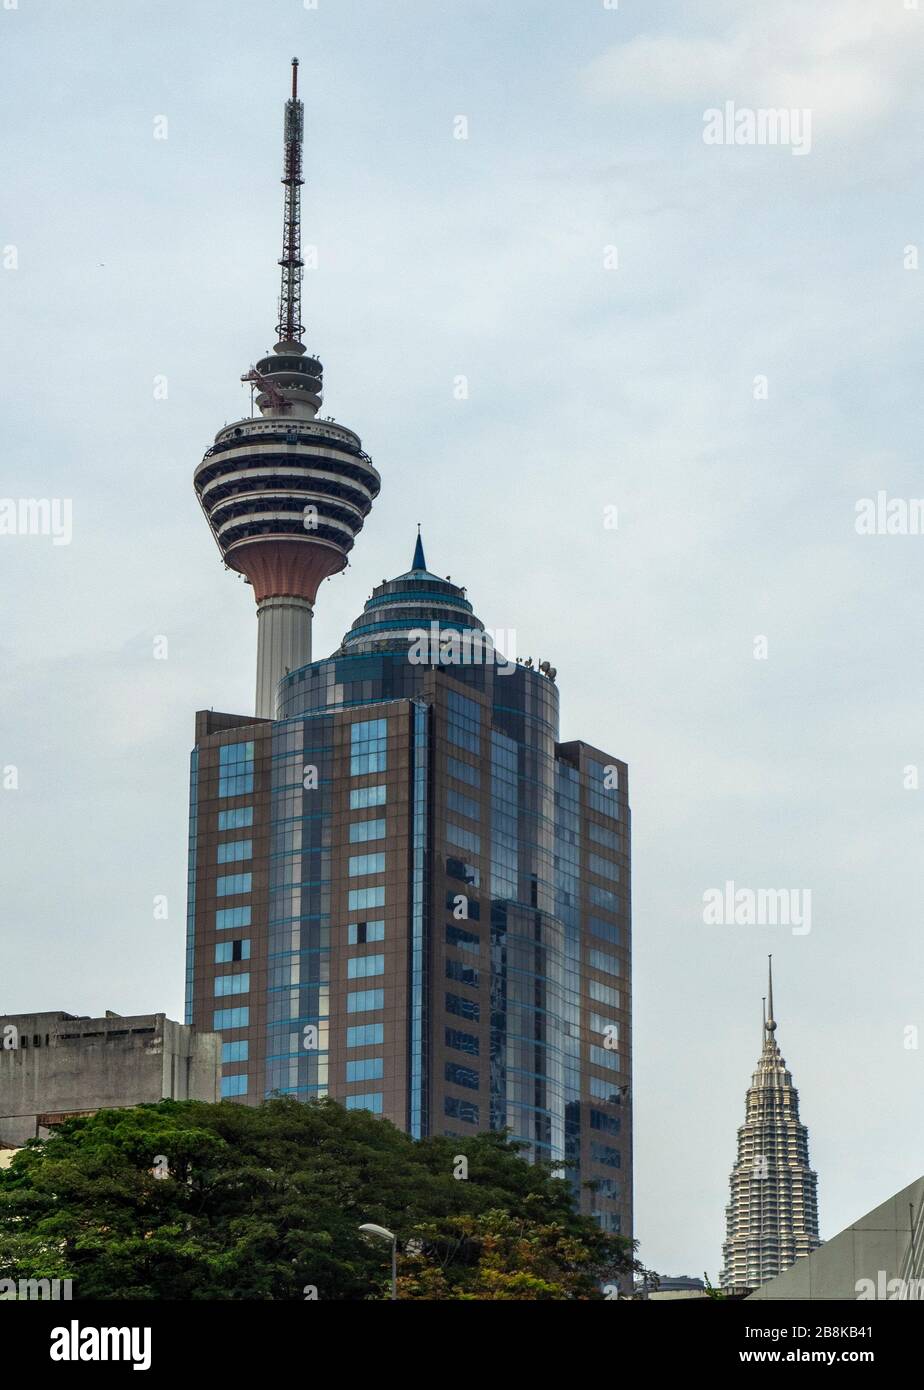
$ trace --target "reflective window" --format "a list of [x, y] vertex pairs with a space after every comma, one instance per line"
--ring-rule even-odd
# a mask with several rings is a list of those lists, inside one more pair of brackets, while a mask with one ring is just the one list
[[469, 999], [447, 992], [445, 996], [445, 1005], [447, 1012], [475, 1022], [480, 1020], [480, 1005], [478, 1001]]
[[227, 1064], [247, 1061], [249, 1057], [249, 1043], [246, 1039], [237, 1041], [225, 1042], [221, 1044], [221, 1060], [223, 1064]]
[[386, 823], [384, 818], [368, 820], [351, 824], [349, 830], [349, 837], [350, 843], [361, 843], [385, 838], [385, 827]]
[[458, 879], [467, 884], [476, 887], [480, 886], [480, 873], [477, 867], [454, 857], [448, 857], [446, 861], [446, 868], [447, 876]]
[[481, 854], [481, 843], [480, 836], [457, 825], [447, 820], [445, 830], [446, 837], [448, 841], [472, 853]]
[[380, 1022], [353, 1026], [347, 1028], [347, 1048], [368, 1046], [382, 1044], [384, 1036], [384, 1025]]
[[354, 723], [351, 727], [351, 775], [355, 776], [384, 771], [386, 767], [386, 749], [387, 719], [377, 719]]
[[450, 755], [447, 759], [447, 769], [448, 775], [475, 788], [480, 788], [480, 772], [478, 768], [464, 762]]
[[453, 959], [446, 959], [446, 977], [474, 988], [479, 988], [480, 977], [478, 969]]
[[215, 943], [215, 963], [228, 963], [241, 960], [249, 960], [251, 952], [251, 939], [237, 939]]
[[465, 1052], [473, 1056], [480, 1056], [480, 1039], [474, 1035], [448, 1026], [445, 1030], [445, 1043], [448, 1048]]
[[246, 1095], [248, 1090], [248, 1076], [244, 1073], [221, 1077], [221, 1098]]
[[246, 972], [241, 974], [216, 976], [214, 980], [214, 995], [219, 996], [239, 994], [249, 992], [250, 984], [250, 974]]
[[370, 808], [386, 804], [386, 786], [382, 785], [368, 786], [350, 789], [350, 809], [354, 810]]
[[619, 836], [618, 831], [600, 826], [590, 821], [587, 828], [590, 841], [616, 851], [619, 851]]
[[619, 818], [618, 795], [619, 770], [616, 764], [603, 764], [593, 759], [588, 759], [586, 803], [590, 808], [613, 818]]
[[467, 1088], [477, 1090], [479, 1086], [479, 1075], [477, 1070], [449, 1062], [445, 1066], [445, 1081]]
[[222, 745], [219, 750], [219, 785], [218, 796], [223, 797], [243, 795], [253, 792], [254, 772], [254, 741]]
[[367, 990], [347, 993], [347, 1012], [352, 1013], [376, 1010], [384, 1007], [384, 989], [379, 989]]
[[375, 1114], [382, 1113], [383, 1105], [383, 1098], [382, 1093], [365, 1093], [367, 1094], [348, 1095], [344, 1102], [346, 1110], [368, 1110]]
[[348, 978], [352, 979], [370, 977], [384, 973], [384, 954], [373, 954], [372, 955], [348, 958]]
[[594, 1076], [590, 1076], [589, 1081], [589, 1090], [592, 1097], [614, 1104], [621, 1103], [621, 1089], [615, 1081]]
[[480, 953], [480, 938], [473, 933], [452, 925], [446, 925], [446, 938], [447, 944], [455, 946], [472, 953]]
[[385, 852], [356, 855], [349, 857], [348, 873], [350, 877], [362, 876], [372, 874], [379, 874], [385, 872]]
[[599, 907], [616, 914], [620, 909], [620, 900], [617, 895], [594, 884], [588, 884], [586, 890], [588, 900], [592, 906]]
[[470, 819], [480, 819], [480, 806], [477, 801], [451, 788], [447, 788], [446, 796], [448, 809]]
[[612, 1006], [618, 1010], [620, 1006], [620, 998], [618, 990], [594, 980], [589, 980], [588, 987], [590, 998], [596, 1002]]
[[617, 975], [621, 973], [618, 958], [598, 950], [591, 950], [588, 954], [588, 963], [590, 967], [612, 975]]
[[218, 811], [218, 832], [249, 827], [253, 825], [253, 806], [248, 806]]
[[223, 930], [241, 927], [249, 927], [251, 923], [251, 906], [245, 906], [223, 909], [218, 909], [216, 913], [215, 926], [217, 930]]
[[348, 1083], [382, 1078], [384, 1063], [381, 1057], [365, 1058], [348, 1061], [346, 1065], [346, 1079]]
[[348, 897], [348, 907], [351, 912], [373, 907], [383, 907], [385, 902], [385, 889], [382, 885], [350, 890]]
[[218, 1031], [249, 1026], [249, 1007], [239, 1007], [237, 1008], [218, 1010], [213, 1013], [213, 1031]]
[[382, 941], [385, 937], [385, 923], [383, 918], [379, 920], [365, 921], [348, 925], [348, 944], [353, 945]]
[[475, 753], [480, 753], [481, 708], [476, 702], [450, 690], [447, 694], [447, 736], [450, 742], [459, 747]]
[[610, 924], [595, 916], [589, 916], [587, 920], [590, 931], [594, 936], [614, 944], [620, 944], [620, 928], [614, 924]]
[[252, 840], [245, 840], [221, 842], [217, 847], [217, 863], [227, 863], [241, 861], [252, 858]]
[[587, 862], [591, 872], [616, 882], [620, 880], [620, 871], [619, 866], [610, 860], [595, 853], [589, 853]]
[[216, 895], [220, 897], [250, 892], [252, 884], [252, 874], [248, 872], [243, 874], [219, 876], [216, 881]]
[[444, 1100], [444, 1115], [475, 1125], [479, 1125], [479, 1107], [477, 1103], [452, 1096], [446, 1096]]
[[604, 1035], [608, 1033], [613, 1039], [618, 1039], [619, 1033], [619, 1026], [617, 1021], [591, 1011], [588, 1021], [588, 1025], [592, 1033]]

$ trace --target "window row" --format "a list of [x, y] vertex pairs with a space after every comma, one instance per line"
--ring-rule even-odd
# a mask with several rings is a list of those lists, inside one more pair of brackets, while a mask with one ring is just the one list
[[385, 838], [385, 817], [352, 823], [349, 828], [349, 843], [362, 843]]
[[250, 959], [251, 951], [251, 939], [235, 939], [216, 943], [215, 950], [215, 963], [221, 964]]
[[252, 858], [252, 839], [220, 842], [217, 846], [217, 862], [220, 864], [244, 861]]
[[214, 981], [214, 996], [225, 996], [250, 992], [250, 977], [249, 972], [239, 974], [215, 976]]

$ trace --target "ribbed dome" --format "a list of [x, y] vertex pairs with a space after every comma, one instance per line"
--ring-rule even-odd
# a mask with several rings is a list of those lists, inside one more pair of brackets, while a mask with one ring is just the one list
[[413, 631], [430, 630], [430, 624], [437, 623], [440, 629], [464, 633], [482, 632], [485, 626], [473, 613], [472, 606], [465, 597], [465, 589], [429, 571], [426, 567], [422, 541], [418, 535], [411, 570], [377, 586], [342, 641], [340, 653], [392, 649], [406, 651]]

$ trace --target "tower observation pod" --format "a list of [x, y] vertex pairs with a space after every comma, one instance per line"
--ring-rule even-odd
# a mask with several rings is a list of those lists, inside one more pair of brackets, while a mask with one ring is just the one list
[[258, 619], [256, 716], [275, 718], [277, 683], [286, 673], [310, 662], [313, 607], [320, 581], [344, 569], [349, 553], [380, 488], [380, 478], [356, 433], [336, 422], [317, 418], [322, 401], [323, 368], [319, 359], [305, 350], [301, 314], [300, 192], [302, 183], [303, 105], [297, 95], [298, 59], [292, 59], [292, 93], [284, 108], [284, 224], [276, 347], [241, 377], [252, 386], [260, 416], [240, 420], [221, 429], [194, 473], [195, 490], [226, 565], [244, 575], [254, 590]]

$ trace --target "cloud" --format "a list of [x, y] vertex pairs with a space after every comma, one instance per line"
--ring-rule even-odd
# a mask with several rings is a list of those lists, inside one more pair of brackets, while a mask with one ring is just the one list
[[610, 48], [590, 63], [581, 75], [585, 96], [597, 102], [717, 103], [729, 97], [752, 106], [810, 107], [830, 127], [846, 128], [879, 121], [914, 96], [924, 17], [895, 3], [875, 7], [866, 3], [817, 0], [810, 8], [786, 0], [774, 7], [772, 22], [760, 10], [739, 21], [722, 38], [647, 33]]

